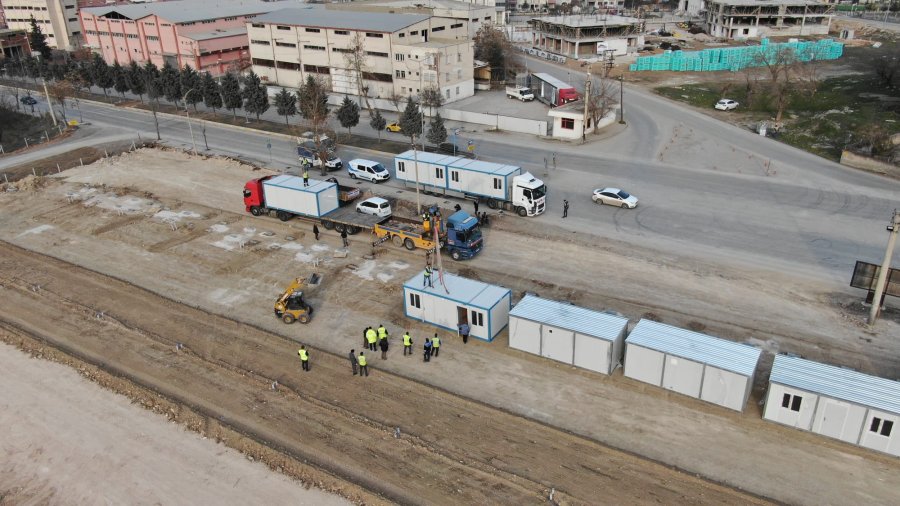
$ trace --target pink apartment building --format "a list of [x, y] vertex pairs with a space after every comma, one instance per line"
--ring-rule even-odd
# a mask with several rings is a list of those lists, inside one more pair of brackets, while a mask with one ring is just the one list
[[107, 63], [125, 65], [135, 62], [143, 64], [149, 61], [161, 68], [166, 62], [179, 68], [187, 65], [201, 71], [208, 71], [214, 75], [221, 75], [234, 66], [250, 65], [246, 25], [248, 21], [258, 15], [290, 6], [296, 6], [297, 2], [267, 2], [259, 0], [178, 0], [174, 1], [119, 5], [82, 9], [79, 14], [86, 46], [102, 56]]

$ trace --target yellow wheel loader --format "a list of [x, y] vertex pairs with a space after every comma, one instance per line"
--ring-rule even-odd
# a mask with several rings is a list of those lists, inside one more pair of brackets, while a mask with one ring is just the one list
[[312, 274], [308, 280], [298, 277], [287, 287], [283, 293], [276, 301], [274, 308], [275, 315], [285, 323], [290, 324], [298, 321], [305, 324], [309, 322], [314, 309], [303, 300], [303, 288], [307, 286], [317, 286], [321, 278], [318, 274]]

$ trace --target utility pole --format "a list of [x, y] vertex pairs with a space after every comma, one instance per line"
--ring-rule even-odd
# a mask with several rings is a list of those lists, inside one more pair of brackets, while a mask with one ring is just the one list
[[587, 125], [589, 121], [589, 106], [591, 98], [591, 75], [590, 71], [587, 71], [586, 75], [584, 95], [584, 113], [582, 135], [582, 143], [586, 142], [586, 133]]
[[50, 96], [48, 90], [46, 79], [42, 79], [44, 92], [45, 92], [45, 96], [48, 104], [48, 108], [53, 122], [55, 128], [57, 125], [57, 121]]
[[624, 115], [624, 74], [619, 76], [620, 84], [620, 117], [619, 124], [625, 124]]
[[879, 270], [879, 274], [876, 282], [874, 294], [868, 320], [868, 325], [873, 326], [879, 314], [881, 307], [881, 299], [884, 292], [888, 273], [890, 270], [890, 264], [898, 235], [900, 231], [900, 213], [895, 209], [893, 215], [891, 224], [886, 227], [890, 234], [884, 259]]

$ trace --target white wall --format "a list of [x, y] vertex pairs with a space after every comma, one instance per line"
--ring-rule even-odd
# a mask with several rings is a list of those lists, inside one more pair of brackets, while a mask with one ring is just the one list
[[703, 373], [703, 364], [701, 363], [673, 356], [666, 356], [665, 367], [663, 374], [662, 387], [686, 395], [697, 398], [700, 394], [701, 384]]
[[[810, 430], [816, 403], [819, 400], [817, 395], [797, 389], [770, 383], [763, 416], [766, 419], [804, 430]], [[799, 412], [783, 407], [782, 407], [783, 394], [797, 395], [802, 398], [801, 404]]]
[[541, 120], [534, 120], [500, 115], [449, 109], [445, 107], [440, 112], [444, 119], [484, 125], [506, 131], [546, 136], [548, 122]]
[[491, 310], [490, 314], [491, 322], [491, 329], [494, 335], [488, 337], [492, 339], [509, 323], [510, 298], [509, 300], [510, 295], [508, 293], [504, 298], [497, 303]]
[[860, 430], [866, 418], [867, 410], [863, 407], [823, 396], [819, 401], [812, 425], [812, 431], [833, 438], [856, 444], [860, 436]]
[[537, 355], [541, 355], [541, 337], [540, 324], [513, 316], [509, 318], [509, 346], [513, 348]]
[[665, 356], [663, 353], [626, 343], [626, 348], [624, 374], [627, 377], [648, 383], [658, 386], [661, 385], [663, 365]]
[[[879, 411], [871, 408], [863, 426], [859, 444], [864, 447], [888, 453], [895, 456], [900, 456], [900, 419], [897, 415]], [[889, 421], [893, 423], [892, 431], [890, 436], [884, 436], [879, 433], [871, 432], [873, 417], [881, 418], [882, 422]]]
[[576, 333], [575, 338], [574, 360], [573, 365], [605, 374], [609, 374], [612, 369], [610, 358], [611, 353], [612, 343], [595, 337]]
[[546, 325], [542, 325], [541, 332], [542, 337], [541, 352], [542, 356], [570, 364], [573, 362], [574, 348], [574, 332], [572, 331]]
[[742, 412], [753, 381], [744, 376], [707, 365], [705, 369], [701, 391], [700, 398], [705, 401], [721, 405]]

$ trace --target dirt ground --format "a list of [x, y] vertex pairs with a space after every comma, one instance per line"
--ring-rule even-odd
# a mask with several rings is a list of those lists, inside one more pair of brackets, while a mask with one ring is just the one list
[[[486, 249], [474, 262], [446, 264], [450, 271], [508, 286], [516, 302], [525, 290], [595, 308], [611, 308], [635, 320], [645, 315], [764, 348], [764, 365], [746, 413], [738, 414], [622, 378], [620, 370], [608, 378], [509, 350], [504, 332], [494, 343], [471, 342], [465, 346], [445, 334], [446, 351], [433, 363], [399, 356], [395, 341], [389, 360], [371, 359], [376, 372], [368, 380], [351, 377], [345, 354], [360, 345], [362, 327], [384, 323], [395, 337], [408, 327], [419, 342], [434, 329], [404, 319], [399, 286], [422, 265], [421, 255], [384, 246], [374, 259], [366, 259], [368, 236], [354, 236], [349, 258], [334, 256], [340, 238], [328, 233], [317, 243], [305, 223], [244, 214], [239, 191], [245, 181], [263, 173], [229, 160], [191, 158], [181, 153], [146, 150], [65, 172], [40, 186], [31, 178], [19, 182], [20, 191], [0, 194], [0, 239], [59, 260], [4, 246], [2, 314], [20, 333], [45, 339], [146, 383], [172, 401], [225, 421], [297, 458], [396, 502], [538, 502], [554, 490], [556, 501], [594, 503], [598, 483], [616, 503], [746, 503], [760, 500], [737, 490], [790, 503], [894, 502], [897, 460], [762, 421], [759, 404], [772, 352], [789, 351], [888, 377], [898, 376], [898, 315], [889, 313], [874, 333], [863, 328], [864, 311], [849, 296], [805, 280], [785, 284], [782, 273], [740, 270], [635, 248], [592, 237], [545, 230], [537, 238], [526, 219], [499, 217], [486, 232]], [[311, 325], [286, 327], [271, 316], [273, 300], [291, 277], [322, 273], [323, 284], [307, 293], [316, 311]], [[313, 347], [314, 371], [305, 376], [296, 371], [296, 340]], [[602, 276], [614, 290], [597, 291], [592, 281]], [[529, 248], [507, 248], [524, 237], [533, 237]], [[68, 317], [45, 321], [47, 306]], [[367, 387], [345, 388], [350, 379]]]
[[144, 409], [80, 376], [86, 372], [45, 360], [36, 360], [8, 345], [0, 344], [0, 379], [4, 386], [0, 412], [2, 460], [0, 464], [0, 505], [45, 504], [288, 504], [335, 506], [352, 503], [337, 496], [306, 488], [284, 475], [270, 472], [268, 468], [213, 440], [199, 437], [160, 417], [148, 416]]

